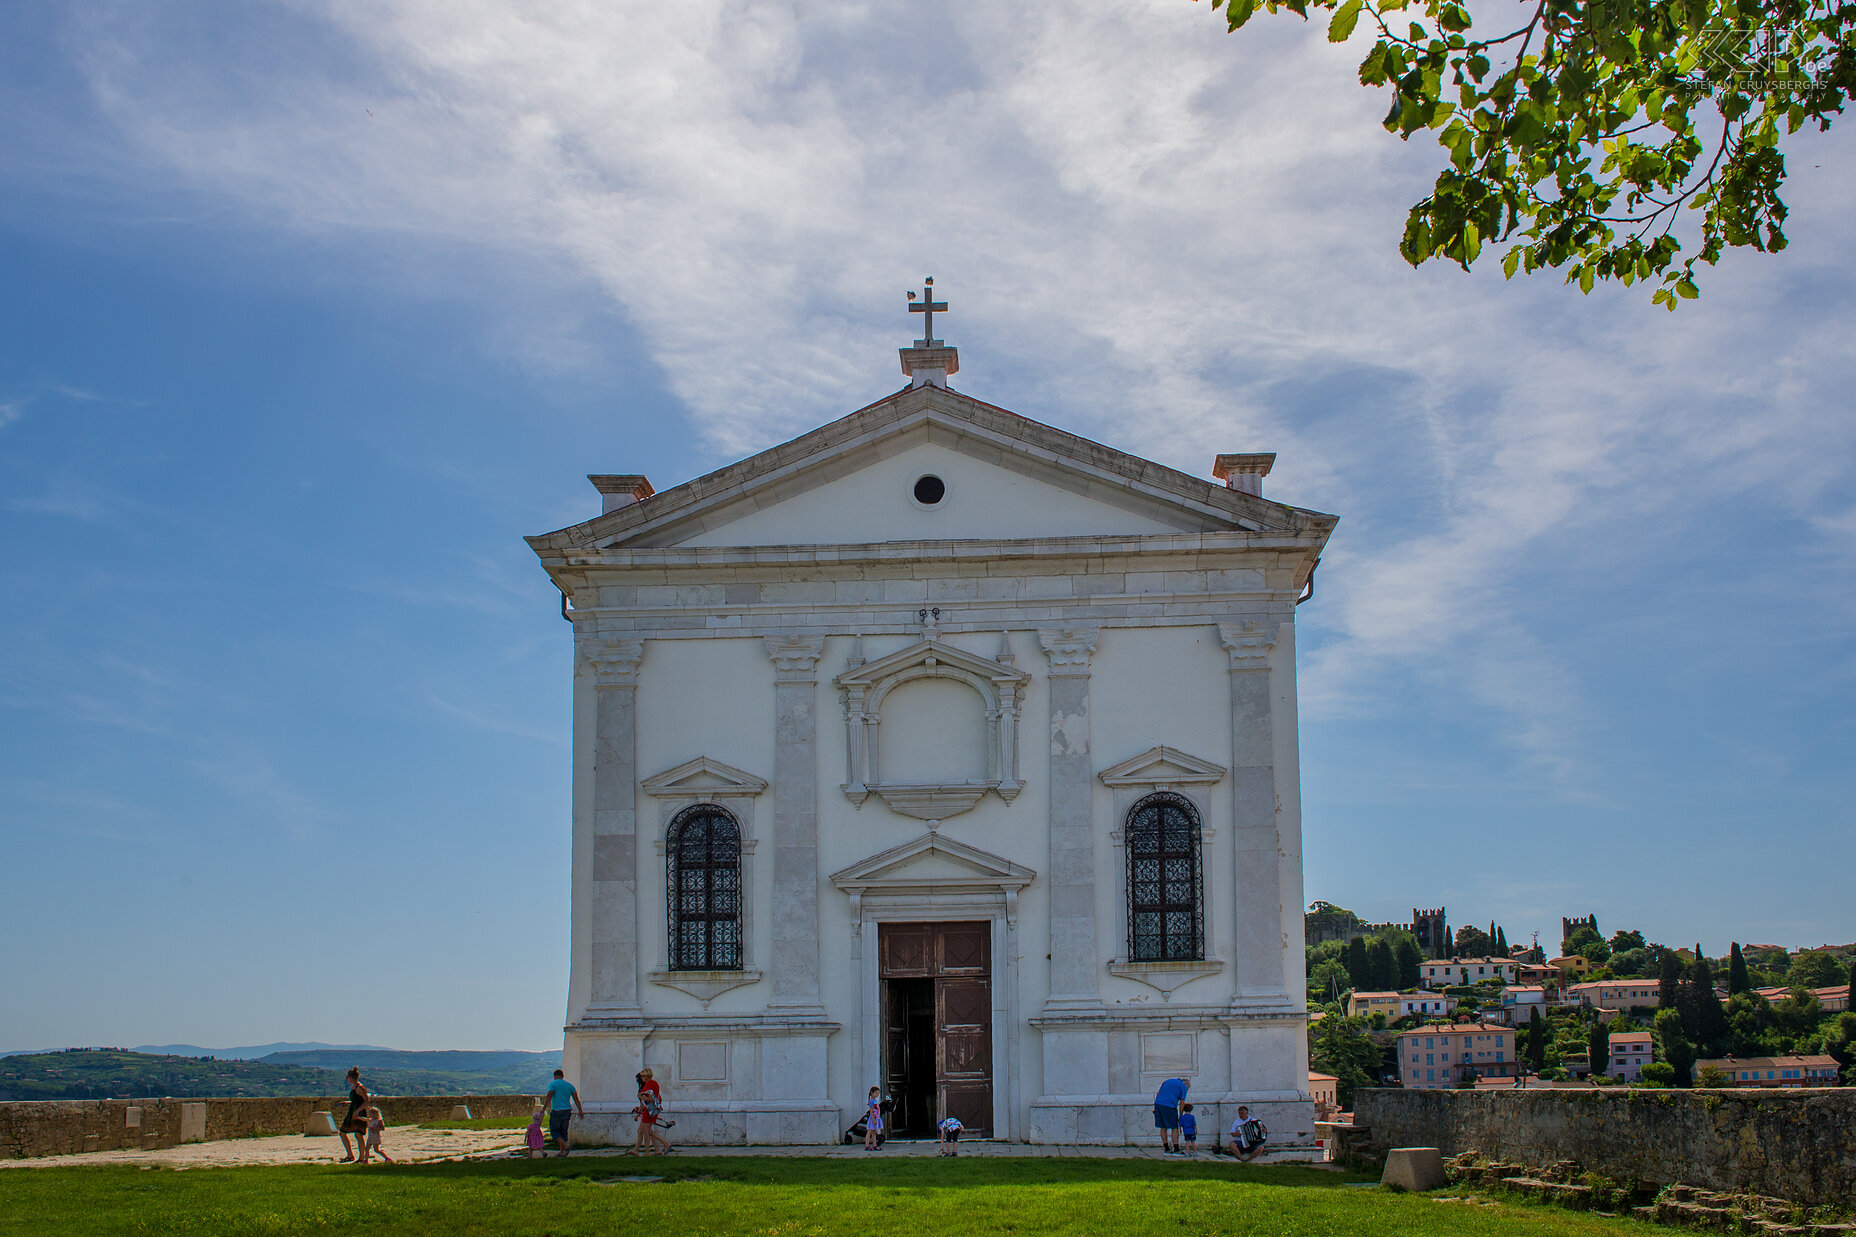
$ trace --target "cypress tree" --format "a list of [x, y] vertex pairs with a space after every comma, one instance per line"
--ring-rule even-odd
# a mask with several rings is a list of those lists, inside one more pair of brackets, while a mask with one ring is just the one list
[[1498, 924], [1494, 933], [1496, 944], [1496, 953], [1498, 957], [1509, 957], [1509, 948], [1502, 929]]
[[1348, 972], [1352, 986], [1355, 991], [1370, 990], [1371, 984], [1368, 969], [1366, 948], [1364, 938], [1360, 936], [1354, 936], [1348, 944], [1344, 963]]
[[1537, 1005], [1531, 1009], [1528, 1027], [1527, 1057], [1534, 1073], [1538, 1074], [1544, 1068], [1544, 1056], [1546, 1044], [1546, 1024]]
[[1376, 937], [1367, 949], [1367, 962], [1371, 983], [1377, 990], [1397, 990], [1399, 977], [1392, 949], [1383, 937]]
[[1659, 1009], [1677, 1009], [1680, 1005], [1680, 992], [1682, 973], [1682, 963], [1673, 951], [1665, 948], [1662, 954], [1661, 968], [1659, 984]]
[[1393, 950], [1395, 967], [1398, 973], [1397, 986], [1401, 989], [1414, 987], [1420, 984], [1422, 957], [1413, 940], [1401, 933]]
[[1716, 1054], [1726, 1035], [1728, 1026], [1723, 1006], [1715, 990], [1711, 968], [1706, 958], [1699, 956], [1690, 971], [1689, 983], [1694, 1014], [1691, 1038], [1698, 1050]]
[[1730, 949], [1729, 982], [1728, 987], [1730, 995], [1748, 991], [1752, 988], [1740, 946], [1737, 942], [1732, 942]]
[[1595, 1019], [1588, 1033], [1588, 1058], [1591, 1075], [1609, 1074], [1609, 1032], [1606, 1024]]

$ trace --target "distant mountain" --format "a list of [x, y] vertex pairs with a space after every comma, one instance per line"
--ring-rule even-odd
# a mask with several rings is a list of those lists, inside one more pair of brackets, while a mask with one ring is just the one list
[[[340, 1069], [289, 1060], [208, 1059], [201, 1053], [152, 1054], [113, 1049], [70, 1049], [52, 1053], [17, 1055], [0, 1059], [0, 1100], [86, 1099], [152, 1097], [333, 1096], [346, 1091], [343, 1074], [349, 1065], [360, 1065], [367, 1088], [379, 1095], [539, 1094], [558, 1065], [559, 1053], [491, 1052], [398, 1053], [387, 1049], [335, 1048], [276, 1054], [288, 1058], [300, 1055], [339, 1062]], [[442, 1063], [446, 1068], [420, 1068], [397, 1065], [396, 1058], [409, 1058], [421, 1064]]]
[[264, 1045], [214, 1049], [189, 1044], [147, 1045], [137, 1046], [129, 1051], [156, 1055], [205, 1056], [231, 1060], [254, 1060], [282, 1052], [313, 1051], [393, 1051], [370, 1045], [335, 1045], [319, 1042], [279, 1042]]

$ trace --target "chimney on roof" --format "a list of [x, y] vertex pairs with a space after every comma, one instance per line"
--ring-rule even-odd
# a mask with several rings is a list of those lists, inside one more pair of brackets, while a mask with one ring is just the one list
[[641, 475], [589, 475], [588, 479], [602, 496], [602, 515], [651, 497], [655, 492], [647, 477]]
[[1216, 457], [1213, 472], [1215, 478], [1223, 480], [1229, 489], [1260, 497], [1262, 478], [1271, 471], [1276, 455], [1272, 453], [1221, 454]]

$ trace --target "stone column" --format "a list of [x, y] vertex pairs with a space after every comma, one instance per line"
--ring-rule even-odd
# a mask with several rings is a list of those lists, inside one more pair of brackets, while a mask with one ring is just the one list
[[1048, 681], [1050, 731], [1049, 798], [1050, 894], [1050, 992], [1046, 1010], [1098, 1006], [1099, 995], [1094, 842], [1092, 812], [1092, 767], [1089, 702], [1090, 660], [1099, 633], [1093, 628], [1040, 629], [1039, 639], [1050, 661]]
[[638, 670], [643, 654], [643, 641], [630, 639], [606, 640], [589, 637], [581, 646], [581, 655], [593, 671], [596, 689], [596, 711], [593, 792], [592, 912], [589, 956], [591, 985], [588, 1014], [622, 1016], [639, 1014], [639, 980], [638, 859], [636, 802], [636, 691]]
[[820, 1002], [820, 925], [818, 903], [819, 868], [817, 826], [818, 789], [816, 735], [817, 663], [822, 653], [823, 637], [767, 636], [764, 645], [775, 666], [776, 747], [774, 769], [773, 879], [774, 887], [771, 1006], [823, 1014]]
[[1275, 780], [1270, 654], [1276, 639], [1275, 623], [1244, 622], [1219, 625], [1221, 641], [1228, 654], [1233, 757], [1232, 761], [1235, 923], [1235, 1006], [1278, 1007], [1287, 1003], [1282, 964], [1284, 909], [1280, 904], [1279, 866], [1282, 859], [1278, 827], [1279, 806]]

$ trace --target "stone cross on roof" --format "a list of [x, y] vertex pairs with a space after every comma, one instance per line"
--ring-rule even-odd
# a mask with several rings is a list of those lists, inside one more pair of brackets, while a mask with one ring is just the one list
[[938, 302], [933, 299], [933, 276], [925, 277], [922, 301], [917, 301], [915, 292], [908, 292], [907, 296], [911, 304], [907, 307], [911, 313], [920, 313], [924, 315], [924, 338], [915, 341], [916, 348], [938, 348], [944, 346], [942, 341], [934, 338], [933, 329], [933, 313], [947, 311], [948, 307], [947, 302]]
[[933, 277], [926, 277], [920, 301], [914, 292], [908, 292], [909, 312], [923, 314], [923, 338], [915, 340], [912, 348], [899, 349], [903, 372], [911, 378], [911, 386], [933, 385], [946, 388], [948, 376], [958, 371], [958, 351], [933, 336], [933, 315], [948, 310], [947, 302], [934, 300]]

